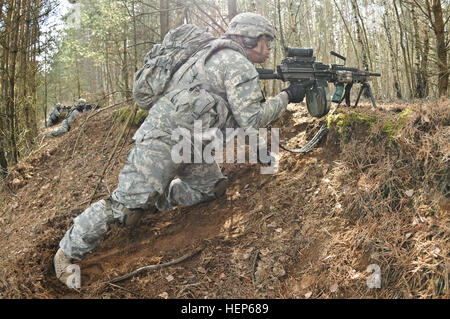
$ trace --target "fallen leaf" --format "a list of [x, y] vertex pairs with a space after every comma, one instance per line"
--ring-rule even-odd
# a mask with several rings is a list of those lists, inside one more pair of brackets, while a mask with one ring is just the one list
[[158, 295], [158, 296], [164, 299], [168, 299], [169, 296], [167, 292], [164, 292]]
[[166, 279], [168, 282], [172, 282], [170, 281], [174, 280], [174, 276], [170, 275], [166, 277]]
[[333, 293], [334, 293], [338, 290], [338, 286], [336, 283], [334, 284], [330, 287], [330, 291]]
[[206, 273], [206, 269], [200, 266], [196, 268], [198, 269], [197, 270], [201, 273]]
[[414, 190], [412, 189], [405, 191], [405, 194], [409, 197], [410, 197], [414, 194]]
[[161, 262], [162, 258], [163, 257], [157, 256], [153, 256], [152, 258], [151, 256], [150, 262], [153, 264], [159, 264]]
[[309, 292], [304, 295], [306, 299], [308, 299], [312, 296], [312, 292]]

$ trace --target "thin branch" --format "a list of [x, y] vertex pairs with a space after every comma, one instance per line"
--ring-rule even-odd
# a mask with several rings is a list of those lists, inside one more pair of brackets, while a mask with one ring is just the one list
[[220, 29], [222, 33], [225, 33], [225, 29], [220, 25], [218, 24], [214, 18], [213, 18], [207, 13], [194, 1], [194, 4], [198, 9], [200, 11], [210, 19], [213, 23], [215, 25]]
[[89, 204], [91, 204], [97, 192], [102, 181], [106, 171], [114, 156], [120, 143], [131, 120], [134, 116], [137, 111], [137, 104], [135, 103], [128, 118], [127, 122], [126, 122], [120, 135], [116, 142], [116, 144], [109, 158], [107, 163], [105, 165], [102, 173], [91, 197]]
[[114, 283], [125, 280], [134, 276], [148, 271], [170, 266], [180, 263], [192, 257], [197, 254], [203, 250], [203, 247], [200, 248], [195, 250], [191, 252], [186, 254], [179, 258], [166, 263], [160, 264], [151, 265], [142, 267], [132, 272], [105, 282], [107, 283]]
[[413, 0], [413, 1], [423, 14], [431, 21], [431, 18], [421, 5], [419, 4], [417, 0]]
[[215, 29], [214, 26], [209, 23], [209, 22], [204, 20], [199, 14], [194, 11], [192, 11], [193, 14], [202, 21], [214, 30], [218, 32], [219, 31]]
[[113, 287], [118, 288], [134, 295], [140, 298], [141, 298], [143, 297], [139, 294], [125, 288], [114, 284], [109, 282], [106, 284], [108, 284]]
[[352, 35], [352, 34], [345, 20], [341, 10], [340, 9], [336, 1], [337, 0], [333, 0], [338, 11], [340, 15], [349, 36], [352, 43], [353, 49], [354, 49], [357, 60], [357, 64], [359, 65], [359, 57], [358, 52], [355, 45]]
[[157, 44], [157, 42], [151, 41], [147, 41], [145, 42], [138, 43], [131, 45], [127, 46], [127, 48], [131, 48], [136, 46], [150, 44]]

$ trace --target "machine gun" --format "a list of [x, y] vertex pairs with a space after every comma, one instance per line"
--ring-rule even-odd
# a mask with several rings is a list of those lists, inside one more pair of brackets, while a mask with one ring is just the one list
[[[354, 83], [360, 83], [361, 87], [354, 108], [358, 105], [362, 93], [365, 89], [371, 99], [372, 104], [376, 109], [376, 104], [373, 95], [371, 87], [368, 81], [370, 77], [381, 76], [380, 73], [369, 72], [366, 65], [365, 70], [345, 66], [346, 58], [332, 50], [330, 54], [344, 61], [344, 64], [332, 64], [331, 66], [315, 61], [312, 48], [298, 48], [286, 47], [286, 57], [281, 64], [277, 66], [277, 73], [270, 69], [257, 69], [260, 79], [279, 79], [283, 81], [302, 83], [309, 82], [314, 79], [316, 86], [322, 87], [327, 86], [326, 82], [334, 83], [336, 89], [331, 101], [339, 104], [345, 99], [347, 106], [350, 106], [350, 92]], [[326, 115], [329, 110], [329, 106], [324, 110], [315, 114], [311, 114], [312, 116], [319, 117]]]
[[[278, 79], [286, 82], [303, 84], [314, 82], [313, 87], [308, 88], [306, 92], [306, 102], [309, 114], [314, 117], [322, 117], [328, 113], [330, 109], [328, 101], [328, 82], [335, 84], [335, 91], [331, 101], [340, 105], [345, 98], [346, 106], [351, 106], [350, 99], [351, 88], [355, 82], [361, 85], [354, 107], [358, 105], [361, 95], [365, 89], [370, 98], [374, 108], [377, 108], [371, 87], [368, 81], [370, 77], [381, 76], [380, 73], [369, 72], [367, 66], [362, 70], [355, 68], [345, 66], [346, 58], [332, 50], [330, 54], [342, 60], [344, 64], [332, 64], [331, 66], [315, 61], [312, 48], [298, 48], [286, 47], [285, 51], [286, 57], [281, 64], [277, 66], [277, 74], [271, 69], [257, 69], [260, 79]], [[298, 150], [291, 150], [280, 144], [280, 147], [290, 152], [299, 153], [305, 153], [310, 151], [314, 145], [318, 143], [323, 136], [328, 132], [327, 121], [324, 121], [321, 127], [314, 137], [305, 146]]]

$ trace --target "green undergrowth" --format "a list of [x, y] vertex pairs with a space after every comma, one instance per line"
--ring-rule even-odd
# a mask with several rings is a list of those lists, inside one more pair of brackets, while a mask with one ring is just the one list
[[327, 120], [328, 129], [334, 127], [339, 134], [341, 142], [345, 144], [349, 142], [351, 138], [358, 134], [362, 134], [362, 128], [364, 128], [364, 132], [370, 136], [371, 140], [375, 141], [379, 141], [383, 139], [389, 144], [395, 144], [396, 139], [407, 122], [406, 119], [414, 111], [411, 109], [407, 109], [397, 114], [389, 114], [383, 115], [360, 110], [345, 112], [340, 111], [336, 114], [328, 116]]
[[[113, 122], [120, 123], [127, 121], [132, 109], [129, 107], [124, 107], [114, 112]], [[140, 126], [144, 121], [148, 114], [148, 110], [146, 110], [138, 109], [136, 114], [131, 125], [134, 126]]]
[[400, 132], [404, 127], [406, 123], [407, 116], [414, 112], [413, 111], [412, 109], [406, 109], [406, 110], [390, 118], [384, 120], [382, 124], [382, 131], [386, 134], [386, 138], [391, 142], [395, 142], [396, 136], [397, 136], [401, 133]]

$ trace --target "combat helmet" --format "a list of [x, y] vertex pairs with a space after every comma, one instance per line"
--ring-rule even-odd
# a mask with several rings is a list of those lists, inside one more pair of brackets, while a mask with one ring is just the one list
[[269, 20], [262, 16], [256, 13], [246, 12], [237, 15], [231, 20], [225, 33], [225, 36], [234, 35], [251, 38], [257, 38], [262, 35], [266, 35], [272, 39], [275, 39], [275, 32], [274, 28], [272, 24]]
[[82, 98], [80, 98], [77, 103], [77, 107], [84, 106], [86, 105], [86, 100]]

